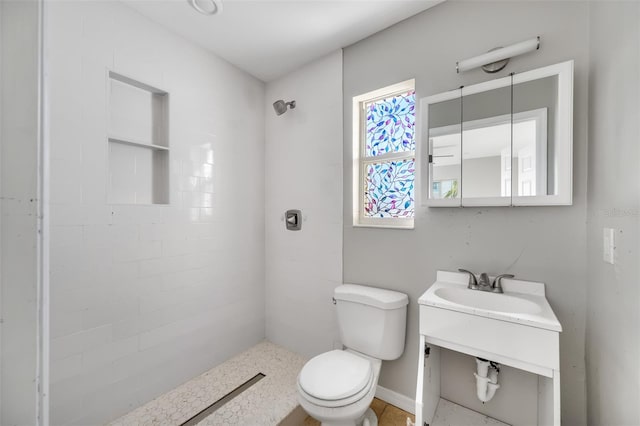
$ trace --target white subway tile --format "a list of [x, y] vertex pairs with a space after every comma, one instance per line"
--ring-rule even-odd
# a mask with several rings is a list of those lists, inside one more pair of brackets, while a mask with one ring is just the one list
[[180, 336], [185, 335], [195, 330], [211, 325], [216, 320], [208, 313], [206, 312], [177, 321], [171, 323], [154, 329], [150, 331], [142, 333], [140, 336], [140, 348], [143, 350], [173, 339]]
[[103, 366], [110, 363], [115, 360], [131, 354], [136, 353], [139, 349], [139, 339], [138, 335], [133, 337], [112, 342], [107, 345], [101, 347], [89, 349], [82, 353], [82, 370], [89, 371]]
[[152, 223], [150, 224], [162, 223], [163, 212], [164, 206], [152, 205], [114, 205], [112, 208], [112, 223], [117, 224], [133, 224]]
[[168, 240], [162, 241], [162, 255], [167, 257], [172, 256], [177, 256], [191, 254], [197, 252], [197, 241], [184, 239], [185, 240]]
[[193, 176], [177, 176], [178, 185], [177, 189], [181, 191], [195, 191], [199, 190], [200, 186], [200, 178]]
[[[71, 205], [67, 204], [60, 204], [51, 209], [51, 224], [54, 226], [70, 226], [96, 224], [109, 224], [112, 220], [112, 211], [110, 207], [105, 205], [99, 206], [95, 206], [75, 204]], [[53, 181], [56, 175], [53, 175], [52, 179]]]
[[83, 230], [82, 226], [50, 226], [51, 240], [51, 249], [55, 249], [59, 247], [68, 246], [82, 246]]
[[[55, 381], [51, 389], [53, 424], [104, 423], [127, 408], [130, 401], [143, 402], [148, 396], [166, 391], [172, 384], [185, 381], [209, 358], [200, 355], [192, 365], [183, 364], [184, 351], [215, 348], [218, 341], [234, 341], [226, 349], [228, 357], [246, 343], [230, 337], [242, 333], [250, 343], [262, 339], [264, 332], [263, 248], [264, 220], [259, 209], [263, 201], [263, 122], [264, 84], [188, 43], [122, 5], [111, 2], [85, 2], [72, 5], [53, 2], [49, 29], [52, 57], [52, 99], [51, 157], [61, 160], [52, 172], [52, 182], [57, 182], [51, 218], [53, 240], [51, 258], [52, 322], [52, 356]], [[170, 91], [170, 205], [111, 205], [107, 197], [107, 73], [109, 69]], [[245, 167], [232, 183], [228, 181], [239, 165]], [[236, 321], [236, 312], [248, 309], [252, 312]], [[235, 217], [246, 227], [229, 227]], [[16, 210], [34, 212], [27, 206], [15, 206]], [[80, 357], [84, 361], [79, 372], [75, 363]]]
[[93, 225], [86, 225], [84, 228], [84, 240], [85, 246], [113, 246], [123, 242], [125, 244], [137, 241], [139, 238], [139, 225], [133, 224], [104, 224], [100, 225], [97, 224]]
[[50, 334], [52, 339], [76, 333], [82, 331], [82, 311], [65, 312], [60, 309], [51, 309], [51, 319]]
[[104, 345], [111, 341], [112, 337], [112, 327], [110, 324], [90, 329], [83, 332], [84, 336], [83, 341], [83, 352], [91, 348], [96, 348]]
[[139, 241], [135, 242], [124, 243], [113, 249], [113, 256], [114, 262], [126, 262], [147, 259], [157, 258], [161, 256], [162, 250], [162, 243], [158, 241], [150, 241], [148, 242]]
[[50, 180], [50, 199], [52, 204], [80, 204], [82, 200], [82, 182], [81, 163], [77, 162], [73, 162], [67, 159], [53, 158], [51, 161], [51, 173], [56, 175], [56, 179]]
[[89, 307], [82, 312], [83, 316], [82, 319], [83, 327], [86, 329], [112, 324], [117, 321], [122, 319], [135, 317], [139, 311], [139, 303], [138, 298], [130, 297], [125, 299], [119, 298], [120, 299], [109, 300], [102, 304], [96, 305]]
[[82, 354], [77, 354], [62, 359], [54, 360], [51, 364], [51, 374], [50, 379], [52, 383], [58, 382], [59, 381], [73, 376], [79, 374], [82, 370], [83, 361], [82, 360]]
[[80, 354], [83, 350], [84, 332], [78, 332], [73, 334], [51, 339], [51, 357], [52, 361], [62, 359], [74, 355]]

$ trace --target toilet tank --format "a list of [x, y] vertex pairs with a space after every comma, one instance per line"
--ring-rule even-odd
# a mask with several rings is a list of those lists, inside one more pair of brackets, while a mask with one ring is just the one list
[[342, 342], [346, 347], [377, 359], [386, 360], [393, 360], [399, 358], [402, 354], [404, 349], [406, 329], [406, 317], [408, 298], [406, 294], [389, 290], [353, 284], [344, 284], [335, 288], [334, 295], [336, 303], [338, 321]]

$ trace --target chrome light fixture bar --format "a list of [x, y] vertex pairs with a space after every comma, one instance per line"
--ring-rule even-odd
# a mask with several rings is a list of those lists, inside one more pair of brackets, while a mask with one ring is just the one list
[[486, 72], [493, 73], [500, 71], [506, 66], [510, 58], [539, 49], [540, 45], [540, 35], [535, 38], [518, 43], [505, 47], [500, 47], [492, 50], [484, 54], [471, 58], [456, 62], [456, 67], [457, 73], [463, 72], [480, 67]]
[[195, 10], [204, 15], [211, 15], [220, 14], [223, 9], [222, 0], [186, 0]]

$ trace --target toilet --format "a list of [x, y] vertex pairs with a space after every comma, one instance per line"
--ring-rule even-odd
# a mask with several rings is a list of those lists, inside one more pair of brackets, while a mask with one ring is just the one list
[[352, 284], [343, 284], [335, 289], [334, 295], [341, 338], [345, 349], [326, 352], [313, 358], [306, 363], [299, 374], [297, 383], [299, 403], [308, 414], [318, 420], [325, 426], [376, 426], [378, 422], [375, 413], [369, 408], [376, 391], [382, 360], [393, 360], [399, 358], [404, 351], [408, 298], [406, 294], [384, 289]]

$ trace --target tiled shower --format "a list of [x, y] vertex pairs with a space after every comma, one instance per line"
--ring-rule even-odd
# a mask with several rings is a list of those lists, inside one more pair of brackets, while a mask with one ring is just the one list
[[117, 417], [262, 340], [264, 333], [264, 303], [263, 216], [258, 214], [264, 203], [264, 152], [263, 83], [154, 24], [120, 3], [61, 2], [48, 4], [48, 48], [52, 53], [49, 64], [51, 192], [51, 420], [53, 424], [96, 424]]

